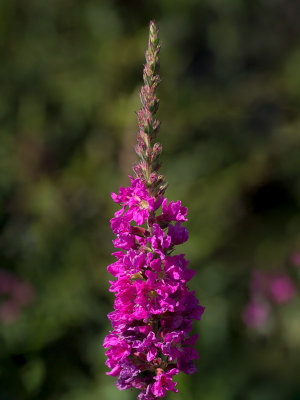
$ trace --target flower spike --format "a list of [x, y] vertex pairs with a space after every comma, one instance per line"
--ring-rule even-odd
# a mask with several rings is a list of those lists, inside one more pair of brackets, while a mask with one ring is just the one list
[[164, 176], [158, 173], [160, 165], [159, 158], [163, 147], [156, 140], [160, 122], [155, 117], [159, 103], [155, 93], [160, 82], [158, 56], [160, 49], [157, 23], [150, 21], [149, 38], [143, 75], [145, 83], [140, 92], [142, 107], [138, 113], [139, 132], [137, 138], [136, 151], [141, 161], [134, 166], [135, 178], [131, 178], [131, 185], [125, 188], [121, 187], [118, 194], [112, 193], [112, 199], [121, 206], [111, 221], [111, 226], [116, 238], [112, 243], [119, 250], [112, 254], [118, 259], [106, 268], [117, 279], [111, 282], [110, 291], [115, 294], [114, 311], [108, 315], [113, 328], [104, 341], [107, 358], [106, 364], [111, 369], [107, 374], [118, 378], [116, 385], [121, 390], [135, 388], [139, 390], [138, 400], [149, 400], [162, 399], [168, 391], [178, 392], [173, 378], [181, 371], [191, 375], [197, 370], [193, 362], [199, 356], [193, 347], [198, 335], [190, 335], [193, 320], [200, 320], [205, 309], [198, 302], [194, 292], [189, 291], [187, 284], [196, 272], [188, 268], [188, 262], [183, 254], [173, 255], [176, 246], [188, 240], [188, 230], [182, 225], [187, 219], [187, 208], [182, 205], [180, 201], [170, 202], [164, 196], [167, 185]]

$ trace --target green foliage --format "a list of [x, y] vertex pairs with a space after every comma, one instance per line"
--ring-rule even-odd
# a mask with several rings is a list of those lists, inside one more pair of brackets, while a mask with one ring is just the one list
[[198, 273], [191, 283], [206, 310], [203, 320], [194, 327], [200, 333], [198, 373], [194, 376], [181, 376], [178, 383], [180, 394], [168, 397], [210, 400], [269, 400], [298, 399], [300, 395], [300, 326], [299, 299], [292, 304], [280, 307], [276, 316], [276, 327], [264, 336], [251, 332], [243, 325], [241, 314], [248, 300], [248, 286], [252, 268], [275, 269], [284, 266], [293, 251], [300, 249], [300, 78], [299, 3], [286, 1], [190, 0], [115, 1], [105, 0], [74, 1], [68, 0], [1, 0], [0, 8], [1, 87], [0, 92], [0, 267], [14, 272], [19, 278], [30, 281], [36, 292], [35, 302], [23, 310], [16, 322], [0, 325], [0, 398], [4, 400], [54, 400], [135, 399], [135, 392], [118, 392], [106, 371], [102, 339], [110, 328], [106, 315], [112, 310], [113, 297], [108, 291], [109, 276], [105, 266], [111, 263], [112, 237], [109, 220], [115, 210], [109, 193], [127, 184], [132, 165], [136, 160], [133, 148], [137, 131], [138, 90], [142, 83], [142, 67], [149, 19], [155, 18], [160, 24], [162, 44], [161, 59], [160, 118], [162, 125], [159, 141], [163, 143], [162, 172], [170, 183], [166, 194], [170, 200], [181, 199], [189, 208], [190, 242], [182, 247]]

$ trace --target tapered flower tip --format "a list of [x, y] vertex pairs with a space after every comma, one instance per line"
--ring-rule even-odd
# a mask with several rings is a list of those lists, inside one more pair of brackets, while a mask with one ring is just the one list
[[154, 20], [151, 20], [149, 30], [150, 28], [150, 33], [149, 37], [150, 41], [154, 46], [158, 45], [158, 37], [159, 27], [158, 23]]
[[158, 24], [155, 20], [151, 20], [150, 23], [150, 30], [151, 34], [155, 33], [158, 29], [159, 28]]

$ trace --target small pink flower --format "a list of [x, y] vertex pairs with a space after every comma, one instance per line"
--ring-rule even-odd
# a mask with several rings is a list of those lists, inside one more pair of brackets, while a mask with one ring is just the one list
[[270, 287], [270, 293], [273, 301], [279, 304], [286, 303], [290, 301], [296, 294], [296, 287], [292, 280], [286, 275], [281, 274], [275, 277], [271, 280]]
[[173, 244], [176, 245], [182, 244], [188, 240], [188, 230], [184, 227], [182, 226], [180, 222], [176, 222], [175, 226], [174, 226], [170, 224], [168, 230], [168, 234], [171, 238]]
[[265, 302], [250, 302], [244, 311], [243, 316], [243, 320], [245, 324], [251, 327], [256, 329], [261, 327], [262, 326], [266, 323], [269, 316], [270, 308], [270, 306]]
[[288, 275], [282, 272], [266, 271], [260, 271], [256, 269], [253, 270], [252, 279], [250, 285], [250, 300], [243, 314], [243, 320], [245, 324], [255, 329], [259, 328], [266, 324], [272, 313], [276, 304], [281, 304], [286, 303], [293, 299], [297, 292], [296, 286]]
[[153, 384], [152, 388], [152, 392], [155, 396], [160, 397], [164, 397], [166, 393], [167, 390], [170, 390], [174, 392], [179, 392], [176, 388], [176, 383], [172, 381], [172, 376], [178, 374], [179, 370], [174, 368], [167, 372], [163, 372], [165, 371], [158, 369], [157, 375], [154, 378], [156, 382]]
[[168, 205], [167, 203], [167, 199], [164, 199], [163, 204], [162, 202], [163, 219], [167, 220], [168, 221], [187, 221], [186, 214], [187, 216], [187, 208], [182, 206], [180, 200], [179, 200], [175, 202], [171, 201]]

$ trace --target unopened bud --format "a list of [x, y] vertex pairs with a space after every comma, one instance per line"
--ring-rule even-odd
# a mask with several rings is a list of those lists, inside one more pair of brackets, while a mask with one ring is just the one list
[[142, 169], [140, 165], [141, 164], [136, 164], [133, 166], [133, 170], [138, 178], [142, 179], [144, 176], [143, 170]]
[[150, 30], [150, 35], [149, 40], [151, 44], [155, 47], [159, 44], [158, 39], [158, 32], [159, 28], [157, 23], [155, 21], [151, 21], [150, 23], [149, 32]]
[[138, 115], [138, 120], [139, 128], [142, 129], [144, 125], [144, 110], [142, 109], [141, 108], [138, 112], [137, 117]]
[[159, 105], [159, 99], [155, 98], [156, 99], [153, 99], [149, 105], [149, 109], [151, 113], [156, 113], [158, 109]]
[[158, 177], [156, 173], [154, 172], [153, 171], [150, 175], [149, 179], [149, 183], [152, 184], [156, 182]]
[[139, 164], [144, 174], [146, 174], [148, 170], [148, 166], [146, 162], [145, 161], [141, 161], [140, 164]]
[[156, 75], [152, 77], [152, 85], [151, 87], [152, 91], [155, 91], [157, 87], [160, 83], [161, 81], [159, 75]]
[[135, 151], [138, 156], [142, 158], [143, 156], [143, 150], [140, 144], [136, 144], [138, 145], [135, 145]]
[[160, 125], [160, 121], [156, 119], [155, 119], [152, 125], [153, 130], [156, 131], [159, 129]]
[[155, 155], [156, 156], [160, 155], [162, 151], [162, 145], [159, 143], [155, 143], [153, 146], [153, 152]]
[[151, 148], [148, 148], [146, 151], [146, 156], [147, 160], [150, 160], [151, 161], [152, 152]]
[[141, 138], [144, 142], [147, 148], [150, 146], [150, 139], [147, 133], [143, 131], [139, 131], [141, 132], [139, 134]]
[[155, 20], [151, 20], [150, 23], [150, 28], [149, 26], [150, 31], [150, 35], [152, 36], [156, 34], [157, 34], [158, 29], [158, 25]]
[[163, 175], [158, 175], [157, 178], [157, 182], [160, 184], [164, 182], [165, 178]]

